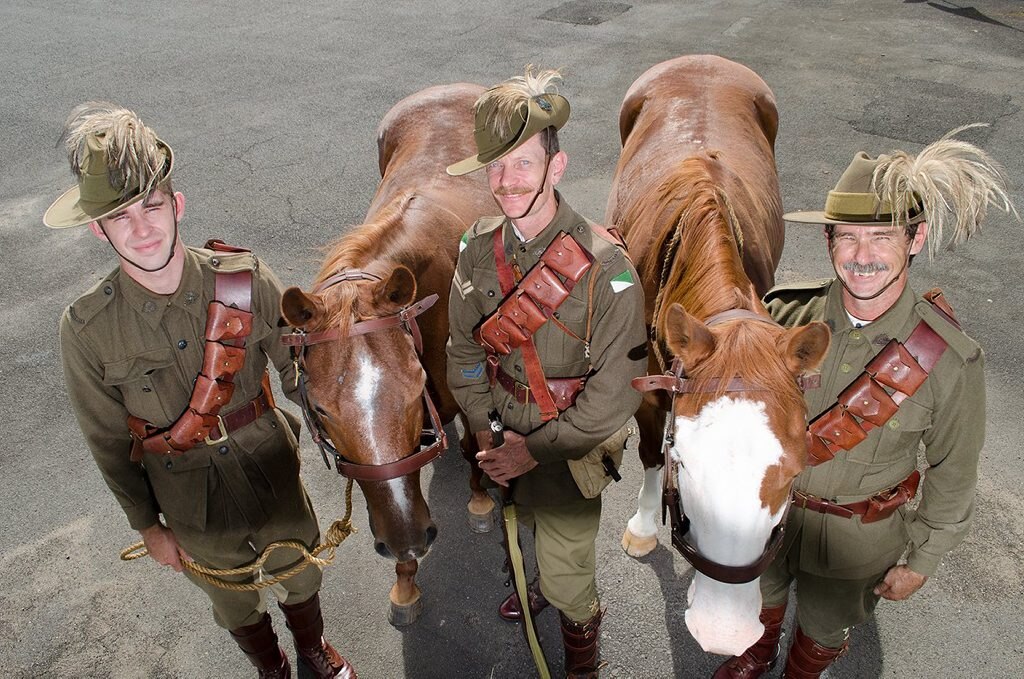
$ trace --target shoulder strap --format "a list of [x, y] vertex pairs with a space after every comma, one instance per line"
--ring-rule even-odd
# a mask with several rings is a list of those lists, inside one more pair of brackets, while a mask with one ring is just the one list
[[[233, 378], [244, 365], [245, 355], [245, 341], [252, 329], [251, 301], [252, 297], [252, 271], [245, 270], [234, 273], [215, 273], [215, 298], [208, 306], [203, 365], [195, 380], [188, 407], [171, 426], [161, 429], [142, 419], [129, 414], [128, 423], [133, 442], [130, 460], [139, 462], [144, 452], [178, 455], [207, 439], [214, 428], [221, 426], [219, 411], [230, 402], [234, 389]], [[211, 239], [205, 246], [215, 252], [244, 253], [250, 250], [227, 245], [220, 241]], [[212, 257], [211, 264], [215, 269], [219, 266], [218, 258]]]
[[949, 345], [922, 319], [903, 343], [893, 339], [867, 364], [864, 372], [840, 393], [835, 404], [812, 421], [807, 428], [808, 465], [813, 466], [832, 459], [841, 450], [850, 450], [866, 438], [871, 429], [885, 425], [905, 399], [913, 395], [924, 382]]
[[[520, 346], [528, 382], [536, 400], [540, 413], [541, 419], [545, 422], [558, 417], [558, 410], [550, 393], [537, 350], [531, 334]], [[502, 229], [495, 229], [493, 240], [493, 245], [496, 268], [503, 295], [508, 296], [515, 287], [514, 275], [505, 258]]]

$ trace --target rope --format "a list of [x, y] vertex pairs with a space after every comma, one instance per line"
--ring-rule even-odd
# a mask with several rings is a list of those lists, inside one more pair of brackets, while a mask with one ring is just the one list
[[[229, 569], [208, 568], [193, 561], [182, 560], [183, 566], [195, 577], [219, 588], [232, 591], [257, 591], [271, 586], [294, 576], [313, 565], [323, 568], [334, 563], [336, 548], [356, 530], [351, 524], [353, 479], [349, 478], [346, 489], [345, 506], [345, 517], [333, 522], [327, 532], [323, 542], [310, 551], [299, 540], [281, 540], [269, 544], [255, 561], [248, 565]], [[222, 579], [226, 577], [245, 576], [254, 577], [262, 568], [273, 552], [284, 548], [292, 549], [300, 553], [301, 560], [290, 568], [267, 579], [256, 582], [234, 582]], [[130, 561], [149, 555], [143, 541], [139, 542], [121, 551], [120, 558], [124, 561]], [[326, 556], [319, 556], [326, 551]]]

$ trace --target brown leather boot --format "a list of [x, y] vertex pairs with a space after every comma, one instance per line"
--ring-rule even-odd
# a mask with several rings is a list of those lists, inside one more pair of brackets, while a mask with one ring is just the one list
[[291, 675], [291, 669], [287, 658], [278, 644], [278, 639], [273, 629], [270, 615], [265, 613], [258, 623], [230, 630], [230, 634], [258, 671], [259, 679], [289, 679]]
[[734, 656], [721, 665], [713, 675], [713, 679], [754, 679], [763, 675], [773, 668], [781, 652], [780, 641], [782, 633], [782, 626], [787, 604], [781, 606], [761, 609], [759, 619], [764, 626], [764, 633], [758, 641], [739, 656]]
[[815, 679], [838, 658], [845, 654], [848, 649], [848, 642], [844, 642], [839, 648], [830, 648], [822, 646], [806, 635], [797, 627], [787, 660], [783, 675], [784, 679]]
[[584, 622], [577, 622], [573, 621], [560, 612], [561, 628], [565, 653], [565, 667], [567, 679], [596, 679], [598, 675], [598, 664], [600, 627], [604, 611], [599, 611], [596, 615]]
[[351, 665], [323, 638], [323, 622], [318, 592], [306, 601], [296, 604], [278, 604], [286, 618], [288, 627], [292, 633], [300, 664], [304, 665], [317, 679], [329, 679], [337, 677], [343, 679], [356, 679], [357, 675]]
[[[518, 622], [522, 620], [522, 609], [520, 600], [518, 594], [513, 587], [513, 592], [503, 601], [499, 607], [499, 614], [504, 620], [512, 622]], [[528, 585], [528, 596], [531, 614], [534, 618], [542, 611], [549, 606], [549, 602], [543, 595], [540, 589], [538, 582], [535, 580]]]

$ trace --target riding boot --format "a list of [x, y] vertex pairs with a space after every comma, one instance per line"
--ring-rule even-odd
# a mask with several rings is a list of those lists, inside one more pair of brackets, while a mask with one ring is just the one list
[[265, 612], [263, 616], [257, 623], [230, 630], [230, 634], [258, 671], [258, 678], [263, 679], [289, 679], [291, 675], [291, 669], [287, 658], [278, 643], [278, 639], [273, 629], [270, 615]]
[[286, 616], [287, 625], [293, 636], [299, 661], [303, 665], [318, 679], [328, 679], [336, 677], [343, 679], [356, 679], [356, 674], [352, 666], [323, 637], [323, 622], [318, 592], [306, 601], [296, 604], [278, 604]]
[[[522, 609], [520, 600], [517, 592], [513, 588], [513, 592], [503, 601], [499, 607], [499, 615], [505, 620], [512, 622], [519, 622], [522, 618]], [[536, 579], [528, 585], [527, 590], [531, 614], [534, 618], [542, 611], [549, 606], [549, 602], [543, 595]]]
[[734, 656], [721, 665], [715, 673], [712, 679], [754, 679], [763, 675], [773, 668], [781, 652], [780, 640], [782, 633], [782, 626], [787, 604], [781, 606], [762, 609], [759, 618], [764, 627], [764, 633], [758, 641], [739, 656]]
[[838, 658], [845, 654], [848, 649], [848, 641], [837, 648], [830, 648], [822, 646], [803, 633], [802, 629], [797, 627], [787, 660], [783, 675], [784, 679], [815, 679]]
[[598, 675], [598, 651], [601, 621], [603, 616], [603, 611], [600, 611], [586, 622], [575, 622], [568, 618], [564, 613], [560, 613], [562, 635], [565, 652], [565, 667], [567, 679], [596, 679]]

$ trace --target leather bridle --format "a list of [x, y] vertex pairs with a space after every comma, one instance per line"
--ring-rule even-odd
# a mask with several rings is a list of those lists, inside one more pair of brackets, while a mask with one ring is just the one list
[[[281, 342], [291, 348], [302, 413], [313, 440], [319, 447], [326, 465], [330, 468], [329, 453], [333, 458], [338, 474], [359, 481], [383, 481], [398, 478], [418, 470], [436, 459], [447, 447], [447, 438], [435, 406], [425, 384], [421, 395], [430, 417], [432, 429], [422, 429], [420, 448], [400, 460], [383, 464], [361, 464], [350, 461], [336, 448], [323, 428], [320, 419], [310, 407], [307, 389], [307, 372], [305, 364], [305, 349], [312, 345], [343, 340], [351, 337], [400, 326], [411, 335], [417, 354], [417, 362], [423, 351], [422, 336], [415, 318], [430, 308], [438, 299], [438, 294], [434, 293], [392, 315], [354, 322], [344, 334], [339, 327], [310, 333], [295, 328], [292, 334], [283, 336]], [[381, 281], [381, 277], [369, 272], [345, 268], [314, 287], [313, 293], [318, 293], [340, 282], [358, 280]]]
[[[667, 510], [671, 520], [670, 529], [673, 546], [697, 571], [717, 581], [729, 584], [743, 584], [760, 577], [775, 557], [782, 545], [792, 494], [787, 498], [782, 518], [772, 531], [760, 556], [752, 563], [742, 566], [731, 566], [716, 562], [702, 555], [686, 538], [690, 528], [690, 521], [683, 509], [679, 491], [676, 487], [676, 471], [680, 464], [671, 457], [671, 450], [674, 445], [674, 404], [677, 394], [694, 393], [746, 392], [768, 390], [764, 386], [750, 383], [740, 377], [736, 377], [723, 384], [718, 378], [697, 381], [687, 378], [681, 360], [674, 358], [669, 371], [664, 374], [639, 377], [632, 380], [632, 386], [640, 392], [663, 390], [671, 395], [663, 436], [663, 468], [662, 521], [664, 525]], [[733, 309], [709, 317], [704, 324], [710, 326], [731, 320], [746, 319], [777, 325], [771, 318], [749, 310]], [[809, 377], [800, 376], [795, 380], [802, 390], [817, 387], [821, 377], [816, 375]]]

